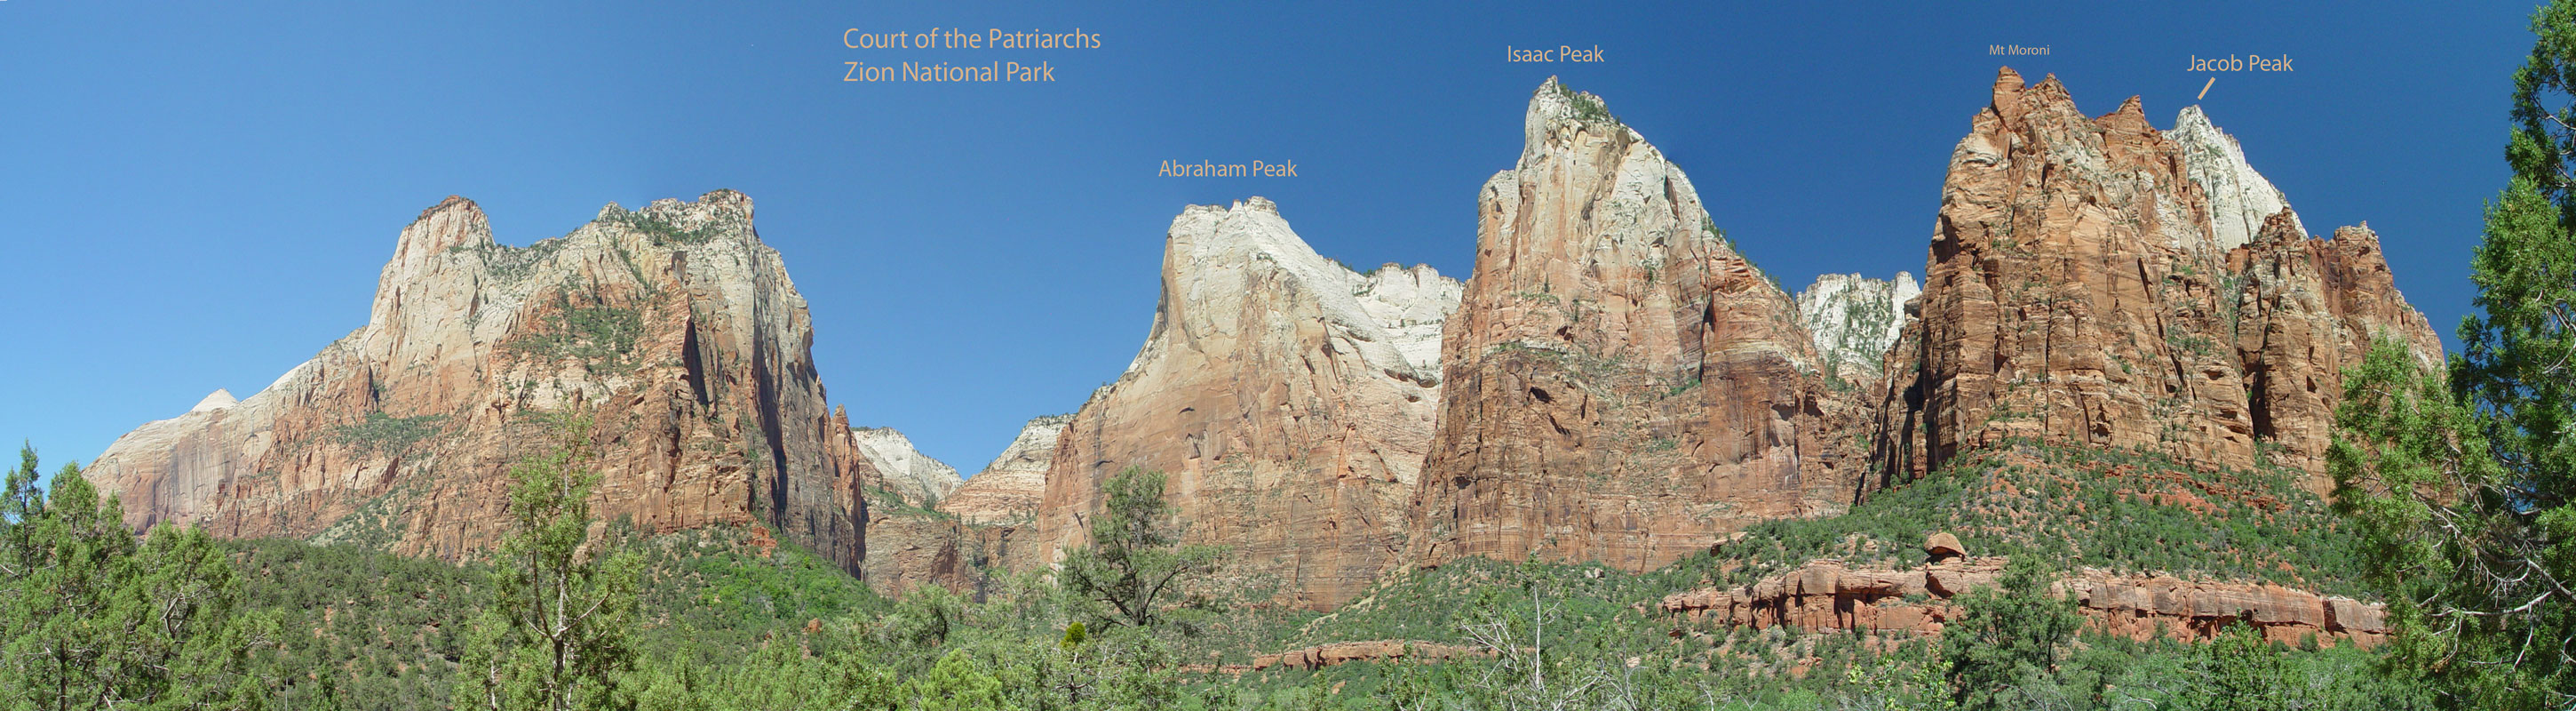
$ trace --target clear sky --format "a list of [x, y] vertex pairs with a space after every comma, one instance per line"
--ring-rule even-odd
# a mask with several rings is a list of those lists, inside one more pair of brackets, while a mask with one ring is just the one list
[[[398, 229], [449, 193], [480, 202], [502, 243], [520, 245], [572, 231], [610, 200], [627, 205], [733, 187], [755, 199], [762, 239], [779, 250], [811, 308], [821, 378], [857, 424], [898, 427], [926, 452], [971, 473], [1000, 451], [1027, 417], [1071, 411], [1130, 361], [1151, 323], [1164, 230], [1183, 206], [1267, 195], [1317, 251], [1353, 265], [1428, 263], [1455, 277], [1472, 267], [1477, 187], [1517, 157], [1527, 94], [1551, 73], [1595, 94], [1689, 173], [1715, 219], [1753, 259], [1796, 290], [1822, 272], [1921, 273], [1947, 157], [2005, 64], [2033, 79], [2056, 72], [2088, 113], [2106, 113], [2134, 94], [2163, 128], [2212, 75], [2185, 72], [2188, 56], [2290, 55], [2294, 71], [2222, 73], [2201, 103], [2317, 231], [2366, 221], [2381, 233], [2402, 290], [2447, 336], [2468, 308], [2467, 261], [2485, 202], [2500, 190], [2510, 73], [2528, 51], [2527, 3], [1982, 3], [1830, 4], [1366, 3], [1259, 8], [1188, 2], [1087, 10], [1060, 3], [184, 3], [0, 0], [0, 261], [9, 344], [0, 350], [0, 438], [32, 440], [51, 465], [92, 458], [134, 425], [176, 415], [218, 387], [246, 397], [363, 322]], [[915, 32], [932, 27], [1096, 33], [1100, 48], [1069, 50], [851, 50], [842, 31]], [[844, 62], [896, 63], [1049, 62], [1056, 81], [1027, 84], [846, 83]], [[1295, 178], [1157, 178], [1164, 161], [1294, 161]], [[1599, 46], [1603, 63], [1506, 64], [1505, 47]], [[2047, 56], [1990, 57], [1989, 44], [2048, 46]]]

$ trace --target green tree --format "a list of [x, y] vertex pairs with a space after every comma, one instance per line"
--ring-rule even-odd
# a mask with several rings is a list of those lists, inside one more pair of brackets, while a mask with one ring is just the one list
[[157, 526], [140, 542], [125, 528], [120, 503], [113, 497], [101, 498], [75, 465], [67, 465], [53, 476], [51, 494], [34, 493], [35, 454], [29, 447], [7, 479], [6, 503], [0, 503], [0, 604], [0, 706], [17, 709], [95, 709], [99, 708], [204, 709], [258, 708], [269, 690], [247, 671], [251, 652], [271, 645], [276, 623], [268, 614], [234, 614], [242, 596], [239, 578], [230, 561], [202, 530], [178, 525]]
[[2052, 593], [2049, 571], [2034, 555], [2016, 555], [2008, 562], [1996, 586], [1979, 587], [1960, 596], [1963, 613], [1959, 623], [1944, 630], [1944, 640], [1950, 640], [1948, 682], [1955, 700], [1970, 708], [2009, 708], [2033, 694], [2033, 687], [2049, 685], [2062, 648], [2071, 640], [2081, 622], [2074, 599]]
[[909, 679], [896, 693], [906, 708], [928, 711], [975, 711], [1007, 709], [1002, 681], [973, 660], [965, 650], [956, 650], [945, 655], [926, 673]]
[[2259, 629], [2249, 623], [2230, 624], [2202, 652], [2201, 669], [2208, 682], [2198, 689], [2204, 694], [2200, 708], [2210, 711], [2267, 711], [2313, 707], [2300, 694], [2306, 689], [2291, 678], [2286, 649], [2267, 640]]
[[628, 631], [633, 629], [639, 559], [631, 553], [603, 554], [604, 542], [592, 546], [589, 498], [598, 480], [592, 456], [593, 421], [587, 414], [555, 416], [548, 423], [555, 442], [551, 451], [524, 459], [511, 470], [510, 510], [515, 528], [502, 544], [495, 576], [496, 600], [471, 625], [455, 697], [456, 705], [491, 710], [601, 708], [616, 705], [615, 684], [633, 663]]
[[1177, 622], [1185, 632], [1192, 630], [1193, 613], [1214, 609], [1217, 601], [1197, 588], [1201, 580], [1212, 573], [1225, 553], [1223, 547], [1179, 544], [1183, 524], [1177, 520], [1164, 496], [1166, 475], [1131, 467], [1110, 478], [1105, 486], [1106, 508], [1090, 525], [1090, 545], [1068, 553], [1061, 572], [1064, 588], [1093, 609], [1091, 617], [1105, 624], [1144, 629]]
[[2533, 14], [2536, 45], [2514, 77], [2513, 128], [2506, 152], [2514, 176], [2487, 212], [2483, 239], [2472, 259], [2475, 314], [2460, 326], [2463, 351], [2449, 364], [2447, 385], [2440, 374], [2426, 373], [2396, 344], [2381, 342], [2348, 378], [2328, 465], [2338, 481], [2338, 508], [2362, 523], [2370, 579], [2388, 597], [2396, 642], [2391, 667], [2424, 674], [2445, 705], [2460, 708], [2511, 709], [2566, 708], [2576, 701], [2576, 514], [2576, 383], [2576, 160], [2576, 3], [2551, 3]]

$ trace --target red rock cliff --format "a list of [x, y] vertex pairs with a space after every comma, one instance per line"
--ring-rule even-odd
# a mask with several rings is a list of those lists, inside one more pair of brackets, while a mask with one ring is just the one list
[[2359, 362], [2373, 332], [2402, 338], [2428, 363], [2440, 362], [2439, 338], [2395, 290], [2372, 233], [2347, 227], [2331, 240], [2308, 239], [2281, 193], [2251, 169], [2235, 141], [2211, 126], [2197, 108], [2186, 109], [2172, 132], [2152, 128], [2135, 98], [2098, 119], [2083, 116], [2055, 77], [2029, 85], [2007, 68], [1951, 158], [1917, 316], [1893, 353], [1877, 442], [1882, 481], [1898, 480], [1936, 466], [1965, 450], [2010, 437], [2153, 451], [2211, 465], [2245, 467], [2255, 464], [2258, 442], [2279, 446], [2274, 461], [2311, 470], [2310, 489], [2326, 490], [2320, 460], [2343, 369]]
[[1440, 395], [1435, 357], [1442, 322], [1457, 305], [1458, 284], [1426, 268], [1386, 267], [1363, 276], [1319, 256], [1296, 236], [1270, 201], [1257, 198], [1228, 207], [1190, 206], [1169, 228], [1160, 303], [1147, 341], [1124, 375], [1095, 393], [1060, 433], [1036, 521], [1043, 547], [1053, 551], [1084, 544], [1106, 480], [1129, 466], [1167, 472], [1167, 494], [1189, 527], [1189, 541], [1228, 545], [1245, 571], [1274, 579], [1287, 603], [1329, 608], [1351, 598], [1396, 560], [1405, 543], [1405, 508], [1428, 441]]
[[766, 524], [855, 570], [864, 552], [860, 490], [875, 475], [851, 442], [847, 420], [828, 410], [810, 353], [811, 321], [776, 252], [757, 240], [748, 197], [721, 189], [688, 203], [664, 199], [635, 212], [612, 205], [575, 232], [518, 249], [495, 245], [483, 213], [470, 201], [451, 197], [406, 226], [382, 275], [369, 322], [247, 399], [144, 425], [119, 439], [88, 469], [93, 480], [124, 499], [130, 526], [185, 521], [231, 537], [284, 537], [373, 543], [403, 553], [465, 559], [487, 548], [506, 530], [506, 472], [544, 438], [526, 416], [582, 403], [595, 410], [600, 485], [593, 503], [598, 516], [661, 531], [720, 524]]
[[1814, 347], [1791, 297], [1734, 250], [1707, 215], [1689, 178], [1637, 133], [1610, 116], [1597, 97], [1573, 92], [1552, 79], [1534, 94], [1525, 117], [1525, 148], [1514, 168], [1495, 175], [1480, 192], [1477, 268], [1443, 338], [1441, 419], [1416, 494], [1413, 548], [1418, 562], [1431, 565], [1458, 556], [1598, 560], [1627, 570], [1646, 570], [1706, 549], [1718, 535], [1756, 520], [1836, 511], [1840, 495], [1823, 420], [1829, 406]]

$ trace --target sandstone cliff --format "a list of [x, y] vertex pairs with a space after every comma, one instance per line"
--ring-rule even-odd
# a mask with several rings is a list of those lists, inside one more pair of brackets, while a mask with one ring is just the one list
[[1876, 454], [1889, 481], [1921, 473], [1968, 449], [2009, 437], [2153, 451], [2212, 466], [2255, 465], [2260, 442], [2271, 461], [2309, 469], [2311, 489], [2326, 489], [2319, 461], [2343, 368], [2358, 362], [2374, 332], [2405, 339], [2428, 364], [2440, 361], [2440, 341], [2394, 288], [2373, 234], [2348, 227], [2331, 240], [2309, 240], [2278, 190], [2251, 169], [2238, 145], [2193, 107], [2170, 133], [2149, 126], [2135, 97], [2098, 119], [2083, 116], [2055, 77], [2030, 85], [2007, 69], [1951, 158], [1916, 322], [1890, 355], [1892, 386], [1885, 393]]
[[[1658, 605], [1664, 613], [1757, 628], [1785, 626], [1811, 631], [1882, 630], [1937, 634], [1964, 613], [1955, 598], [1973, 588], [1997, 585], [2005, 558], [1955, 558], [1914, 569], [1848, 568], [1838, 560], [1817, 560], [1797, 569], [1737, 588], [1707, 588], [1669, 595]], [[2372, 646], [2386, 640], [2385, 606], [2267, 584], [2184, 580], [2170, 576], [2121, 575], [2089, 568], [2052, 585], [2051, 594], [2074, 597], [2087, 625], [2095, 631], [2143, 641], [2154, 638], [2207, 641], [2231, 624], [2250, 623], [2272, 641], [2295, 645], [2312, 636], [2321, 642]]]
[[517, 249], [494, 244], [485, 215], [470, 201], [451, 196], [401, 230], [366, 324], [237, 404], [222, 392], [180, 417], [148, 424], [118, 439], [88, 470], [100, 487], [123, 497], [131, 527], [184, 521], [230, 537], [268, 536], [371, 543], [402, 553], [460, 559], [483, 552], [506, 528], [506, 471], [545, 440], [529, 415], [579, 406], [596, 412], [595, 448], [602, 480], [593, 502], [596, 515], [658, 532], [718, 524], [767, 525], [855, 570], [864, 553], [862, 485], [876, 475], [852, 443], [846, 419], [829, 410], [810, 355], [811, 321], [776, 252], [760, 242], [752, 226], [752, 202], [737, 192], [719, 190], [691, 202], [663, 199], [635, 212], [610, 204], [592, 222], [566, 235]]
[[1810, 332], [1827, 375], [1855, 384], [1872, 384], [1883, 375], [1884, 358], [1900, 336], [1907, 321], [1906, 304], [1921, 292], [1909, 272], [1900, 272], [1891, 280], [1871, 279], [1858, 274], [1823, 274], [1796, 298], [1802, 324]]
[[1646, 570], [1706, 549], [1715, 536], [1754, 520], [1833, 511], [1839, 498], [1823, 422], [1827, 396], [1815, 347], [1788, 295], [1735, 251], [1705, 211], [1689, 178], [1639, 135], [1609, 115], [1599, 98], [1570, 91], [1552, 79], [1535, 92], [1525, 118], [1525, 148], [1514, 168], [1495, 175], [1480, 192], [1477, 266], [1459, 311], [1443, 336], [1441, 421], [1418, 490], [1414, 547], [1424, 565], [1463, 555], [1601, 561], [1628, 570]]
[[1046, 475], [1053, 460], [1060, 433], [1074, 419], [1072, 414], [1037, 417], [1027, 422], [1012, 443], [987, 466], [938, 503], [937, 509], [974, 525], [1009, 525], [1033, 522], [1045, 491]]
[[1422, 463], [1440, 396], [1437, 354], [1440, 325], [1456, 307], [1460, 285], [1426, 267], [1380, 269], [1363, 276], [1320, 256], [1297, 237], [1270, 201], [1255, 198], [1226, 207], [1192, 206], [1170, 226], [1162, 274], [1162, 294], [1150, 334], [1135, 360], [1116, 382], [1096, 392], [1065, 427], [1048, 471], [1037, 526], [1044, 546], [1053, 551], [1083, 542], [1106, 479], [1131, 466], [1168, 473], [1167, 495], [1190, 527], [1188, 540], [1229, 545], [1245, 571], [1277, 582], [1283, 602], [1327, 608], [1350, 598], [1395, 560], [1405, 541], [1405, 506]]
[[882, 490], [895, 497], [905, 506], [928, 509], [952, 493], [963, 482], [957, 470], [943, 462], [919, 453], [905, 435], [891, 428], [860, 427], [853, 430], [852, 435], [859, 451], [871, 464], [880, 477]]

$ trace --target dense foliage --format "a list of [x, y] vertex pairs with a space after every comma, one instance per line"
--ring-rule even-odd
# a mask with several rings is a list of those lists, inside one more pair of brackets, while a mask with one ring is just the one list
[[[279, 709], [573, 708], [703, 709], [1431, 709], [2224, 708], [2248, 698], [2280, 702], [2264, 708], [2416, 708], [2422, 697], [2404, 680], [2371, 674], [2378, 654], [2347, 648], [2295, 650], [2258, 640], [2211, 645], [2098, 638], [2076, 633], [2042, 582], [2072, 564], [2141, 568], [2163, 560], [2111, 542], [2141, 535], [2184, 560], [2222, 544], [2275, 548], [2244, 568], [2326, 560], [2298, 552], [2344, 534], [2312, 517], [2293, 487], [2264, 472], [2168, 471], [2140, 455], [2013, 444], [1873, 498], [1838, 518], [1767, 523], [1730, 548], [1731, 567], [1705, 557], [1640, 575], [1599, 566], [1470, 559], [1390, 577], [1363, 599], [1329, 615], [1276, 608], [1207, 584], [1219, 552], [1185, 547], [1150, 472], [1124, 475], [1092, 544], [1075, 555], [1091, 583], [1023, 574], [977, 602], [928, 586], [889, 602], [823, 559], [745, 527], [647, 535], [619, 524], [594, 525], [577, 504], [586, 469], [578, 438], [514, 471], [518, 532], [493, 560], [463, 566], [401, 558], [363, 547], [274, 541], [206, 542], [213, 577], [231, 574], [229, 601], [248, 633], [187, 629], [179, 646], [242, 651], [213, 662], [226, 687], [183, 685], [190, 694]], [[1651, 604], [1668, 592], [1774, 572], [1816, 557], [1905, 560], [1927, 530], [1958, 530], [1980, 549], [2015, 553], [2013, 583], [1963, 597], [1974, 634], [1939, 638], [1723, 627], [1662, 616]], [[1317, 670], [1239, 667], [1258, 653], [1357, 639], [1447, 644], [1479, 653], [1438, 663], [1360, 661]], [[2120, 519], [2145, 532], [2057, 531], [2046, 525], [2106, 511], [2099, 497], [2056, 473], [2117, 471], [2116, 480], [2137, 507], [2204, 513], [2198, 524], [2153, 526], [2161, 514]], [[587, 601], [616, 625], [586, 637], [537, 601]], [[1167, 579], [1174, 595], [1140, 606], [1132, 580]], [[109, 514], [88, 524], [96, 540], [131, 540]], [[2148, 494], [2229, 491], [2259, 505]], [[141, 550], [203, 535], [161, 526]], [[555, 676], [556, 638], [569, 640], [571, 675]], [[1103, 596], [1127, 596], [1127, 609], [1159, 610], [1139, 620]], [[57, 476], [57, 489], [72, 492], [78, 477]]]
[[1194, 585], [1213, 572], [1225, 552], [1218, 547], [1179, 544], [1180, 528], [1165, 497], [1165, 474], [1131, 467], [1110, 478], [1104, 485], [1105, 511], [1092, 521], [1089, 544], [1069, 552], [1060, 572], [1073, 599], [1089, 608], [1082, 616], [1094, 624], [1146, 628], [1169, 624], [1189, 625], [1216, 603]]
[[251, 651], [273, 646], [279, 633], [273, 614], [237, 614], [244, 585], [221, 548], [201, 530], [161, 527], [139, 541], [125, 527], [121, 506], [113, 497], [102, 501], [76, 466], [67, 465], [51, 477], [51, 492], [37, 490], [38, 458], [28, 447], [0, 490], [0, 709], [119, 708], [180, 709], [257, 707], [266, 697], [266, 687], [249, 672]]
[[2487, 213], [2484, 234], [2471, 262], [2477, 314], [2465, 319], [2458, 334], [2464, 347], [2443, 373], [2424, 372], [2399, 343], [2380, 342], [2347, 382], [2330, 460], [2343, 508], [2363, 524], [2370, 580], [2389, 597], [2397, 639], [2389, 673], [2426, 676], [2447, 708], [2560, 709], [2576, 706], [2576, 548], [2576, 170], [2576, 93], [2576, 4], [2553, 3], [2536, 11], [2531, 26], [2539, 39], [2517, 74], [2511, 114], [2516, 123], [2506, 153], [2514, 175]]
[[589, 498], [599, 476], [592, 469], [592, 419], [574, 414], [552, 424], [557, 443], [550, 452], [528, 458], [512, 468], [509, 510], [515, 527], [499, 548], [493, 577], [494, 601], [470, 623], [453, 699], [457, 707], [489, 710], [597, 708], [612, 707], [621, 675], [631, 670], [634, 651], [629, 638], [634, 625], [639, 557], [632, 552], [592, 550]]

